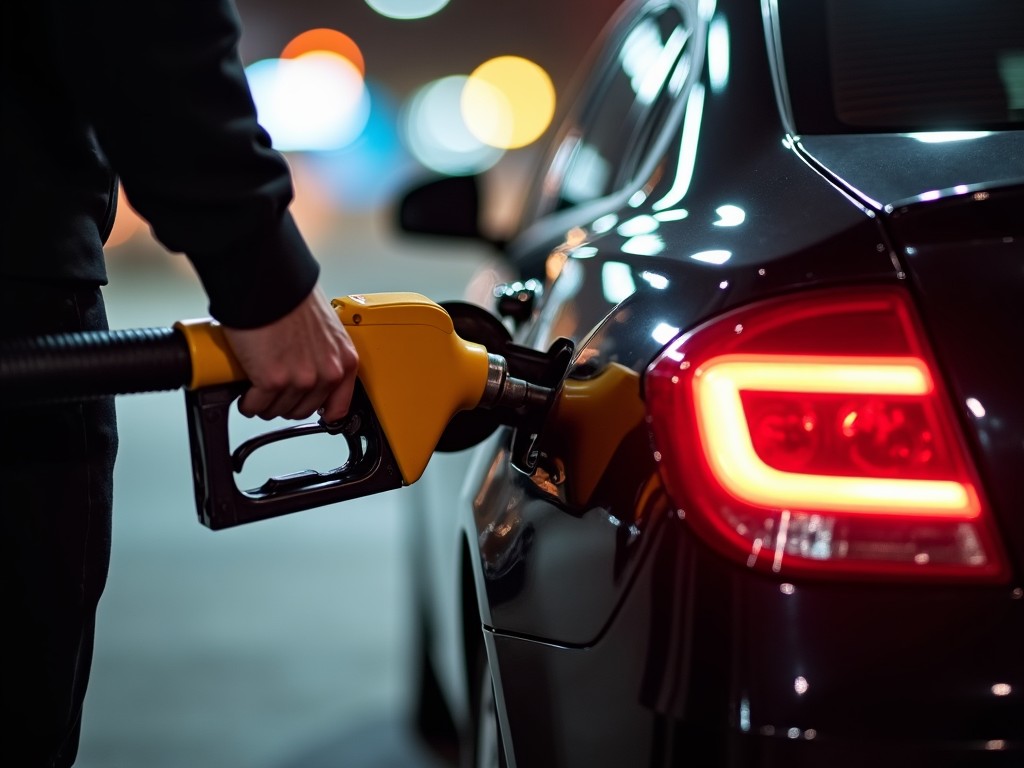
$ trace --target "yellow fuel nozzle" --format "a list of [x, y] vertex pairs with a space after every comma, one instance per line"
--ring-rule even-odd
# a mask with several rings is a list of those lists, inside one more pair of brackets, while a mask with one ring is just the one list
[[419, 479], [451, 418], [460, 411], [476, 408], [519, 408], [540, 407], [548, 402], [552, 391], [509, 376], [506, 362], [500, 355], [490, 354], [484, 346], [458, 337], [451, 318], [441, 306], [417, 293], [379, 293], [335, 298], [331, 303], [352, 338], [360, 358], [359, 376], [390, 444], [405, 484]]
[[[533, 418], [552, 401], [552, 390], [517, 377], [553, 385], [563, 375], [572, 347], [568, 340], [545, 353], [515, 345], [504, 326], [484, 309], [456, 301], [445, 308], [416, 293], [342, 296], [332, 305], [351, 336], [361, 361], [348, 415], [337, 423], [302, 423], [252, 437], [232, 449], [228, 425], [231, 407], [250, 385], [220, 325], [209, 319], [178, 322], [175, 327], [60, 335], [0, 343], [0, 392], [33, 402], [184, 388], [196, 504], [201, 522], [213, 529], [222, 529], [394, 489], [417, 481], [435, 450], [458, 450], [478, 443], [501, 424], [533, 427]], [[274, 442], [324, 432], [342, 437], [348, 452], [343, 464], [323, 473], [312, 469], [271, 477], [258, 487], [242, 491], [234, 480], [251, 454]], [[450, 310], [458, 313], [459, 326], [503, 354], [499, 355], [458, 335]], [[459, 411], [473, 411], [453, 421]]]
[[[337, 424], [299, 425], [252, 438], [232, 451], [227, 434], [227, 408], [245, 390], [245, 375], [218, 324], [210, 320], [178, 322], [175, 327], [187, 347], [190, 366], [186, 397], [198, 508], [202, 522], [215, 530], [411, 484], [419, 479], [435, 449], [451, 450], [449, 437], [445, 448], [438, 448], [454, 415], [464, 410], [495, 409], [485, 424], [514, 423], [551, 403], [552, 390], [510, 375], [507, 358], [490, 352], [484, 345], [460, 338], [446, 309], [416, 293], [382, 293], [339, 297], [331, 302], [359, 354], [358, 382], [349, 414]], [[250, 454], [270, 442], [318, 431], [343, 435], [350, 451], [345, 465], [324, 474], [312, 470], [269, 479], [263, 486], [242, 492], [232, 479]], [[522, 366], [522, 351], [516, 353], [516, 366]]]

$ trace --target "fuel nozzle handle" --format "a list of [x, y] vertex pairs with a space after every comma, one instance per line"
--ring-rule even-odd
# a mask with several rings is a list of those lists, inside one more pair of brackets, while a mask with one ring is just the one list
[[490, 409], [495, 408], [504, 408], [512, 410], [527, 409], [542, 409], [549, 406], [554, 390], [509, 375], [507, 362], [504, 357], [491, 353], [488, 357], [487, 381], [478, 407]]

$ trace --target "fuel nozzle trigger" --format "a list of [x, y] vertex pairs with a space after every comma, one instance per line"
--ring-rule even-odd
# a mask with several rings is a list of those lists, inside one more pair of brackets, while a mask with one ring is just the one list
[[[314, 422], [287, 427], [250, 438], [231, 451], [228, 433], [228, 416], [233, 403], [244, 391], [245, 386], [237, 384], [211, 387], [185, 392], [197, 508], [201, 522], [209, 528], [217, 530], [395, 489], [404, 485], [389, 444], [363, 386], [357, 382], [348, 416], [336, 423]], [[272, 443], [320, 433], [336, 435], [345, 441], [348, 455], [343, 465], [328, 471], [307, 470], [269, 478], [259, 487], [242, 491], [236, 484], [235, 475], [241, 472], [247, 459], [260, 449]]]

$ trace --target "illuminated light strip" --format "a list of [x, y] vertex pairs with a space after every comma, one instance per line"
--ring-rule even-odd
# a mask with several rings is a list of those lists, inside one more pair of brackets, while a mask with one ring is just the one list
[[699, 433], [713, 471], [726, 490], [745, 502], [767, 507], [896, 516], [930, 516], [968, 520], [980, 516], [980, 503], [973, 487], [956, 481], [858, 477], [783, 472], [767, 465], [755, 452], [740, 395], [741, 391], [927, 396], [935, 389], [925, 362], [916, 358], [816, 357], [761, 355], [724, 355], [712, 359], [698, 369], [693, 381]]
[[926, 364], [917, 358], [773, 355], [724, 355], [711, 359], [699, 368], [697, 376], [710, 376], [714, 379], [723, 378], [734, 383], [737, 389], [770, 392], [898, 395], [919, 396], [931, 394], [934, 386]]

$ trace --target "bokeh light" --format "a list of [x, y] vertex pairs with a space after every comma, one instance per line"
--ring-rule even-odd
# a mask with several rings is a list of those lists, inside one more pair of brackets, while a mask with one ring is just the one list
[[304, 238], [315, 252], [323, 253], [326, 249], [330, 234], [334, 228], [337, 211], [337, 205], [323, 176], [316, 171], [315, 158], [320, 157], [320, 152], [289, 157], [289, 165], [292, 176], [294, 192], [290, 210]]
[[293, 38], [285, 47], [280, 55], [281, 59], [292, 59], [315, 52], [329, 52], [343, 57], [353, 64], [360, 74], [365, 76], [365, 58], [360, 48], [351, 37], [337, 30], [326, 28], [315, 28], [302, 33]]
[[113, 226], [104, 244], [105, 249], [114, 249], [132, 240], [137, 236], [145, 233], [148, 226], [145, 222], [128, 202], [123, 189], [119, 184], [117, 209]]
[[392, 202], [397, 194], [408, 187], [413, 179], [422, 173], [421, 167], [406, 150], [399, 136], [398, 125], [398, 109], [391, 94], [372, 82], [368, 82], [373, 106], [369, 121], [358, 140], [336, 151], [312, 153], [304, 157], [310, 170], [320, 178], [320, 187], [332, 203], [346, 212], [373, 210]]
[[261, 125], [268, 131], [276, 149], [283, 151], [328, 151], [346, 146], [358, 137], [369, 119], [370, 98], [361, 73], [349, 59], [335, 52], [315, 51], [293, 59], [266, 59], [251, 64], [246, 71]]
[[448, 5], [449, 0], [366, 0], [368, 6], [380, 14], [389, 18], [405, 20], [424, 18], [435, 14]]
[[469, 130], [462, 117], [460, 106], [464, 88], [468, 80], [467, 76], [453, 75], [427, 84], [415, 92], [405, 108], [402, 120], [403, 135], [409, 150], [420, 163], [437, 172], [449, 175], [463, 175], [480, 172], [493, 166], [503, 156], [503, 150], [484, 143]]
[[468, 77], [461, 99], [461, 110], [467, 127], [481, 142], [503, 149], [521, 148], [536, 141], [549, 126], [554, 114], [556, 101], [555, 90], [550, 77], [543, 68], [533, 62], [519, 56], [500, 56], [483, 63]]

